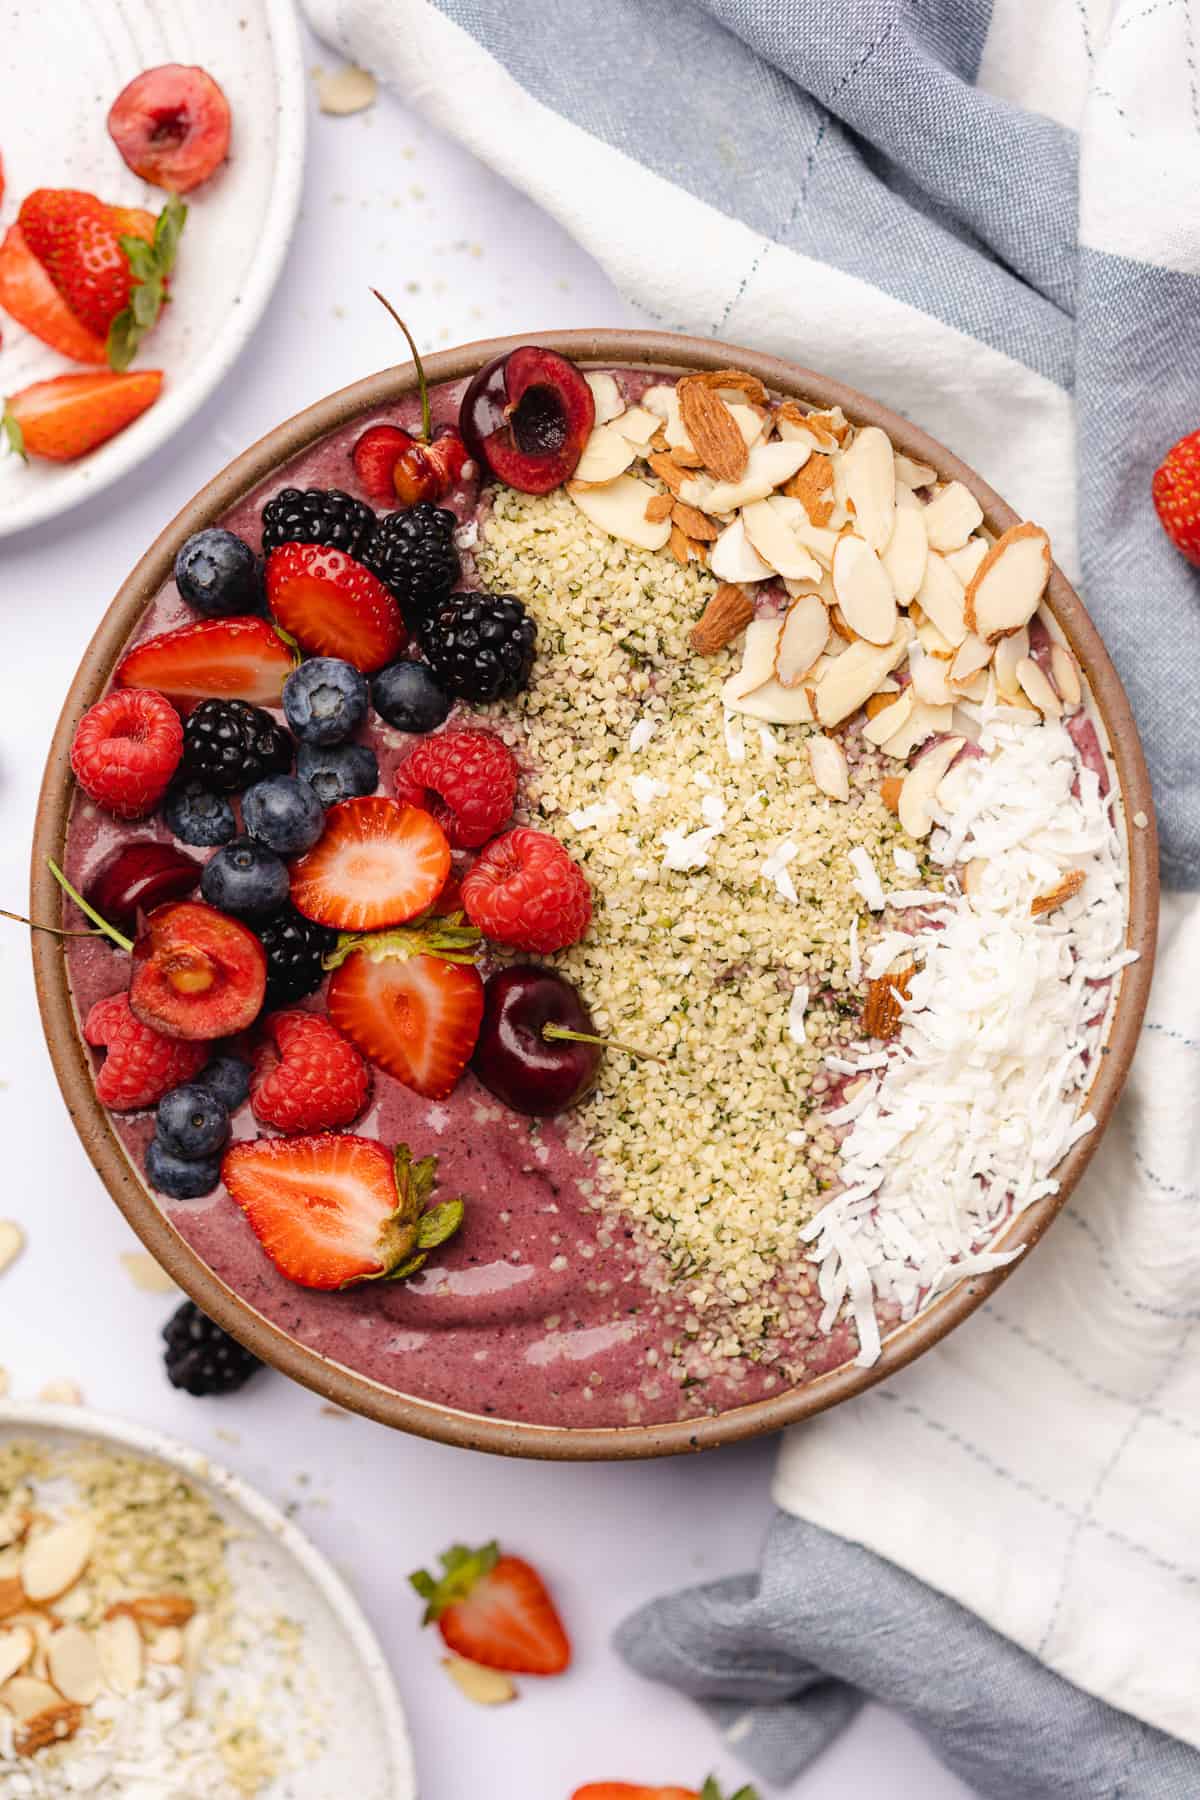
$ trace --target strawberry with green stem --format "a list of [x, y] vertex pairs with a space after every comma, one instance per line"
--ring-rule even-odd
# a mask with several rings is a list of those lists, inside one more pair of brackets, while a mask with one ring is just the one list
[[410, 1585], [426, 1603], [422, 1624], [436, 1624], [448, 1649], [466, 1660], [510, 1673], [549, 1676], [562, 1673], [569, 1665], [572, 1647], [542, 1576], [525, 1560], [503, 1552], [495, 1541], [474, 1550], [459, 1543], [440, 1556], [441, 1575], [419, 1570], [410, 1575]]

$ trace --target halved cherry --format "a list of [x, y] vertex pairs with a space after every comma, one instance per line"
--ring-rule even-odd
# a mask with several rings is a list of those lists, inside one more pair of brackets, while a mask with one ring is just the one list
[[184, 901], [159, 906], [146, 917], [143, 933], [134, 942], [130, 1005], [137, 1018], [168, 1036], [206, 1040], [234, 1034], [247, 1028], [261, 1012], [266, 986], [267, 962], [261, 941], [246, 925], [202, 902]]
[[543, 494], [571, 479], [596, 420], [593, 392], [574, 362], [554, 352], [532, 345], [519, 347], [483, 367], [468, 385], [460, 410], [460, 428], [467, 450], [510, 487], [533, 494]]
[[135, 840], [121, 845], [103, 862], [89, 881], [84, 895], [95, 910], [121, 931], [133, 933], [139, 913], [147, 913], [166, 902], [181, 899], [196, 889], [202, 873], [201, 864], [173, 845], [152, 840]]
[[126, 85], [112, 105], [107, 120], [109, 133], [127, 166], [145, 181], [176, 193], [185, 193], [210, 177], [228, 156], [231, 128], [230, 108], [223, 92], [214, 79], [201, 67], [167, 64], [145, 70]]

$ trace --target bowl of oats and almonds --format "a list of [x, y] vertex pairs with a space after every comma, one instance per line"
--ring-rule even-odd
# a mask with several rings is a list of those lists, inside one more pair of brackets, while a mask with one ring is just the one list
[[1157, 901], [1154, 815], [1135, 726], [1104, 647], [1036, 520], [1022, 520], [950, 452], [874, 400], [775, 358], [669, 334], [606, 332], [491, 341], [385, 371], [308, 409], [235, 461], [168, 526], [107, 611], [68, 698], [51, 754], [34, 850], [33, 917], [82, 935], [33, 934], [40, 999], [59, 1080], [102, 1178], [149, 1248], [202, 1308], [259, 1354], [340, 1404], [453, 1443], [546, 1457], [630, 1456], [706, 1447], [804, 1417], [861, 1389], [933, 1345], [1026, 1256], [1079, 1178], [1121, 1090], [1149, 988]]

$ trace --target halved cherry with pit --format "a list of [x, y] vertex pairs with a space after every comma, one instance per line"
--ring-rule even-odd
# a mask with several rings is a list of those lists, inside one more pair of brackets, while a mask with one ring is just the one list
[[595, 423], [595, 396], [580, 370], [569, 359], [536, 345], [520, 347], [482, 367], [468, 386], [460, 409], [460, 427], [467, 450], [499, 479], [522, 493], [543, 494], [571, 479]]
[[264, 1001], [267, 967], [265, 952], [258, 937], [239, 921], [201, 902], [184, 901], [159, 906], [146, 917], [143, 931], [133, 944], [130, 1007], [139, 1020], [168, 1036], [207, 1040], [234, 1034], [247, 1028], [257, 1017]]
[[127, 84], [112, 105], [107, 122], [109, 133], [127, 166], [145, 181], [176, 193], [185, 193], [211, 177], [228, 155], [231, 131], [231, 113], [226, 97], [214, 79], [201, 67], [167, 63], [144, 71]]

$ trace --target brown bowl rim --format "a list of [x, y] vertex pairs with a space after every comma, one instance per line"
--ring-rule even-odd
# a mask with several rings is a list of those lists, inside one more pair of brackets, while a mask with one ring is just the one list
[[[200, 1307], [262, 1358], [331, 1403], [406, 1431], [459, 1447], [552, 1460], [612, 1460], [708, 1449], [781, 1429], [863, 1392], [930, 1349], [974, 1311], [1025, 1258], [985, 1276], [964, 1281], [885, 1340], [880, 1360], [866, 1370], [849, 1363], [792, 1389], [700, 1418], [648, 1425], [577, 1429], [486, 1417], [402, 1394], [323, 1357], [268, 1321], [215, 1275], [173, 1227], [137, 1174], [99, 1101], [75, 1014], [60, 942], [37, 930], [31, 934], [37, 997], [55, 1074], [83, 1146], [127, 1221], [162, 1267]], [[177, 546], [320, 437], [413, 391], [416, 372], [410, 362], [381, 371], [314, 403], [261, 438], [212, 479], [172, 520], [133, 569], [100, 622], [71, 685], [53, 737], [39, 798], [32, 850], [31, 917], [48, 921], [61, 916], [61, 897], [45, 863], [62, 852], [72, 792], [68, 754], [76, 721], [103, 690], [119, 654], [143, 610], [169, 576]], [[1130, 705], [1099, 634], [1058, 565], [1053, 566], [1048, 602], [1085, 673], [1107, 731], [1123, 798], [1129, 873], [1129, 945], [1141, 954], [1125, 971], [1089, 1102], [1098, 1124], [1058, 1165], [1059, 1191], [1032, 1206], [1003, 1234], [1005, 1247], [1033, 1249], [1066, 1202], [1098, 1147], [1129, 1070], [1144, 1014], [1153, 970], [1159, 895], [1156, 828], [1149, 776]], [[761, 352], [667, 332], [572, 329], [485, 340], [436, 353], [425, 364], [431, 384], [458, 380], [520, 344], [534, 341], [590, 367], [650, 367], [668, 372], [739, 367], [758, 377], [770, 390], [823, 406], [840, 405], [854, 423], [881, 425], [900, 451], [962, 482], [976, 495], [989, 528], [1000, 533], [1019, 517], [977, 474], [936, 440], [888, 407], [825, 375]], [[1140, 812], [1149, 822], [1138, 830], [1131, 821]]]

